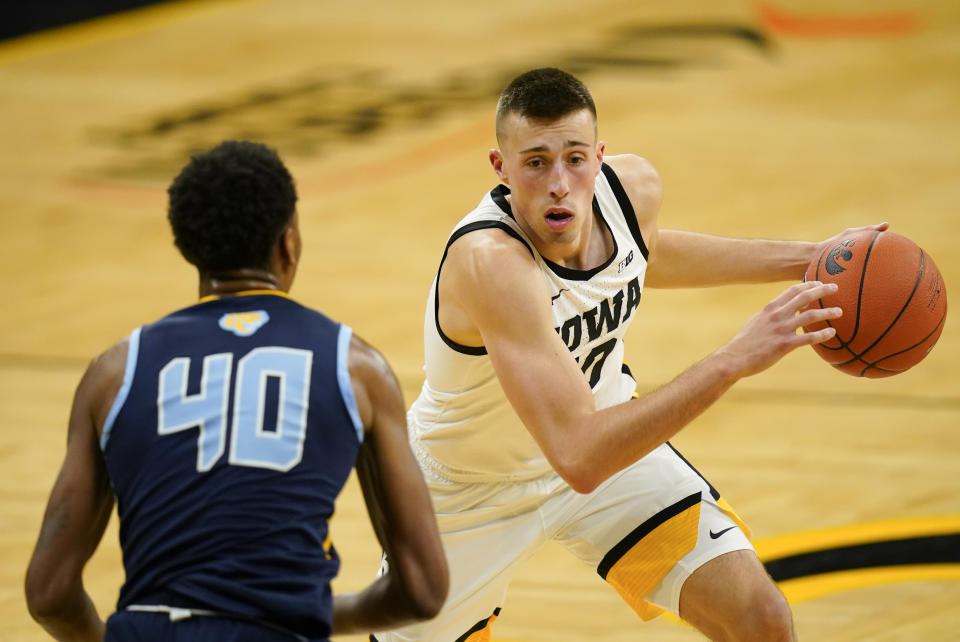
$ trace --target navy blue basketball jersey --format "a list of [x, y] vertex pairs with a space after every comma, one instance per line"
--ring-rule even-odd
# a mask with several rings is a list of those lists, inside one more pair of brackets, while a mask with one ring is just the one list
[[135, 604], [212, 610], [267, 622], [311, 638], [326, 638], [332, 626], [332, 598], [329, 583], [340, 567], [327, 527], [337, 498], [356, 460], [363, 433], [346, 365], [351, 330], [284, 296], [262, 292], [205, 300], [136, 330], [130, 336], [125, 378], [102, 431], [101, 445], [117, 501], [126, 580], [119, 595], [118, 611]]

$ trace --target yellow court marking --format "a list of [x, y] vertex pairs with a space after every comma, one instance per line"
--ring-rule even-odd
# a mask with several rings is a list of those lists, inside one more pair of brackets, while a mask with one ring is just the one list
[[192, 19], [205, 17], [247, 5], [263, 4], [267, 0], [178, 0], [98, 17], [75, 24], [50, 29], [16, 38], [0, 43], [0, 67], [37, 57], [56, 53], [117, 38], [128, 37]]
[[[960, 533], [960, 514], [928, 517], [906, 518], [869, 522], [787, 534], [753, 542], [761, 560], [767, 561], [798, 554], [829, 550], [841, 547], [897, 540]], [[921, 564], [862, 568], [817, 574], [785, 580], [778, 583], [790, 603], [798, 603], [834, 593], [877, 585], [905, 582], [940, 581], [960, 581], [960, 564]]]
[[837, 527], [792, 533], [766, 538], [752, 542], [761, 560], [766, 561], [792, 555], [839, 547], [900, 539], [941, 535], [960, 532], [960, 515], [944, 515], [927, 517], [905, 518], [853, 524]]
[[890, 567], [857, 569], [796, 578], [779, 582], [778, 585], [790, 604], [812, 600], [829, 594], [863, 588], [871, 586], [907, 582], [927, 582], [960, 581], [960, 564], [931, 564], [929, 565], [909, 565]]

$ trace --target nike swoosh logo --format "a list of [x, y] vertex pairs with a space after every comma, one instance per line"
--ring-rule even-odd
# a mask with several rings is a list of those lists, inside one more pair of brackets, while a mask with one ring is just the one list
[[557, 300], [564, 291], [570, 291], [566, 288], [561, 288], [561, 289], [556, 295], [551, 297], [551, 303], [552, 303]]
[[736, 528], [736, 526], [732, 526], [715, 533], [711, 530], [709, 533], [711, 539], [716, 539], [732, 529]]

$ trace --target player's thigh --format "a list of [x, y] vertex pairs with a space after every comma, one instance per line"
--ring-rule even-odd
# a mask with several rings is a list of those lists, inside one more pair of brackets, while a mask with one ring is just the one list
[[671, 447], [663, 446], [603, 484], [594, 493], [572, 499], [575, 511], [554, 538], [598, 572], [640, 616], [647, 618], [665, 609], [678, 614], [680, 590], [685, 580], [702, 564], [731, 550], [751, 548], [748, 540], [729, 510], [719, 505], [713, 488]]
[[792, 639], [792, 617], [787, 603], [753, 550], [737, 550], [712, 559], [695, 570], [683, 584], [679, 602], [680, 616], [714, 639]]
[[721, 507], [712, 495], [708, 494], [701, 498], [694, 546], [676, 562], [657, 584], [647, 594], [646, 599], [659, 607], [679, 616], [681, 609], [680, 603], [682, 591], [690, 577], [703, 567], [720, 557], [736, 551], [749, 551], [753, 556], [753, 549], [747, 536], [729, 509]]

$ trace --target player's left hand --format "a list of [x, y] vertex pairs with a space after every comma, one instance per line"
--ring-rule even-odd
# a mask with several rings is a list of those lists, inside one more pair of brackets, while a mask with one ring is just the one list
[[849, 228], [817, 244], [815, 253], [811, 257], [811, 261], [818, 259], [825, 251], [832, 249], [849, 236], [858, 232], [871, 230], [878, 231], [886, 231], [889, 227], [889, 222], [884, 222], [877, 224], [869, 225], [853, 228]]

